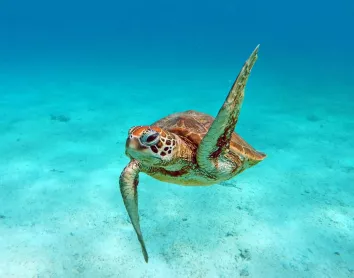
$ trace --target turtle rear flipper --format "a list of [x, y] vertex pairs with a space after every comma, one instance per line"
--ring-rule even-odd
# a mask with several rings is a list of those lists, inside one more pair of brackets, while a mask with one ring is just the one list
[[138, 162], [135, 160], [131, 160], [131, 162], [126, 166], [121, 175], [119, 181], [120, 189], [121, 193], [124, 203], [132, 224], [134, 228], [141, 246], [145, 261], [148, 262], [148, 256], [145, 245], [142, 235], [140, 227], [138, 209], [138, 194], [137, 190], [138, 182], [139, 171], [140, 171]]
[[234, 131], [237, 122], [244, 97], [244, 90], [252, 68], [256, 61], [259, 45], [258, 45], [245, 63], [233, 85], [223, 105], [219, 111], [217, 116], [210, 127], [207, 133], [204, 137], [198, 148], [197, 155], [197, 162], [201, 168], [210, 173], [216, 173], [218, 169], [216, 169], [219, 157], [230, 147], [231, 136]]

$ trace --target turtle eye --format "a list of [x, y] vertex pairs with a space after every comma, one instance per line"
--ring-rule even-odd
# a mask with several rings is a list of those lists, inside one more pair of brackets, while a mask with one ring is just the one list
[[159, 134], [158, 132], [151, 130], [150, 130], [147, 132], [142, 136], [141, 136], [140, 140], [143, 145], [150, 146], [155, 145], [159, 140], [160, 135]]

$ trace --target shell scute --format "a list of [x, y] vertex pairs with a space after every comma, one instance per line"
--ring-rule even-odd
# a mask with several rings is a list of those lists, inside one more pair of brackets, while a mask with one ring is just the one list
[[[198, 147], [206, 133], [207, 133], [211, 125], [215, 118], [210, 115], [192, 110], [188, 110], [188, 111], [176, 113], [167, 116], [159, 120], [151, 125], [156, 126], [178, 135], [183, 139], [187, 139], [188, 140]], [[230, 147], [231, 152], [241, 153], [247, 157], [253, 160], [261, 160], [266, 156], [262, 153], [257, 151], [235, 132], [234, 131], [231, 138]]]

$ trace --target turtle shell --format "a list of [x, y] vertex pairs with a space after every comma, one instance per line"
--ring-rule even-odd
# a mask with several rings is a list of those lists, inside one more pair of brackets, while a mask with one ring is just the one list
[[[204, 136], [205, 136], [214, 120], [214, 117], [203, 113], [191, 110], [188, 111], [177, 113], [172, 114], [165, 117], [152, 124], [153, 126], [157, 126], [168, 131], [178, 135], [183, 139], [185, 138], [198, 147], [202, 140]], [[230, 151], [236, 153], [240, 153], [247, 157], [247, 158], [251, 160], [259, 161], [264, 160], [265, 154], [261, 153], [256, 150], [251, 146], [234, 131], [231, 138], [230, 147]]]

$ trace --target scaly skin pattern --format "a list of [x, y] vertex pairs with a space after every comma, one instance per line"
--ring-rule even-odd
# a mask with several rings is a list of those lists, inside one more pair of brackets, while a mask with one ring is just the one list
[[[137, 126], [130, 129], [126, 145], [126, 155], [132, 159], [137, 159], [140, 163], [140, 171], [145, 173], [161, 181], [184, 185], [205, 185], [215, 183], [215, 180], [203, 173], [196, 165], [196, 146], [188, 140], [184, 140], [176, 134], [172, 133], [157, 126]], [[155, 144], [150, 146], [144, 146], [139, 139], [151, 130], [159, 134], [159, 140], [156, 140]]]
[[130, 158], [130, 162], [122, 172], [119, 181], [120, 189], [126, 209], [136, 232], [146, 262], [148, 262], [148, 255], [140, 228], [138, 209], [138, 193], [139, 173], [143, 172], [158, 180], [181, 185], [198, 186], [212, 185], [230, 179], [263, 160], [267, 155], [256, 150], [243, 139], [234, 131], [244, 98], [244, 90], [252, 68], [257, 59], [258, 45], [242, 68], [216, 118], [203, 113], [191, 110], [167, 116], [149, 125], [132, 127], [129, 131], [126, 143], [126, 155]]
[[[230, 159], [228, 162], [235, 171], [228, 175], [223, 175], [224, 172], [220, 169], [220, 175], [211, 175], [207, 172], [199, 168], [196, 162], [196, 153], [197, 147], [189, 140], [172, 133], [157, 126], [140, 126], [132, 128], [127, 140], [126, 147], [126, 153], [129, 158], [139, 160], [140, 171], [145, 173], [161, 181], [182, 185], [209, 185], [229, 179], [240, 169], [241, 161], [235, 162], [231, 159], [238, 159], [229, 155]], [[151, 146], [143, 146], [138, 139], [150, 130], [154, 130], [160, 134], [160, 140]], [[161, 160], [151, 164], [151, 155], [160, 156]]]
[[[231, 146], [228, 152], [220, 159], [221, 163], [216, 164], [217, 174], [210, 173], [198, 167], [196, 159], [198, 144], [200, 143], [207, 132], [209, 127], [213, 121], [213, 117], [193, 110], [189, 110], [181, 113], [177, 113], [166, 117], [154, 123], [150, 126], [137, 126], [130, 129], [127, 140], [126, 147], [126, 153], [129, 158], [140, 160], [140, 171], [145, 173], [161, 181], [182, 185], [210, 185], [227, 180], [233, 177], [248, 168], [256, 164], [264, 158], [264, 154], [256, 151], [249, 145], [238, 135], [235, 132], [232, 137]], [[146, 134], [150, 129], [160, 134], [160, 138], [153, 146], [145, 146], [140, 143], [139, 138]], [[152, 163], [152, 156], [160, 156], [161, 161]]]

